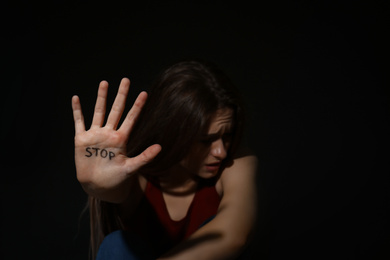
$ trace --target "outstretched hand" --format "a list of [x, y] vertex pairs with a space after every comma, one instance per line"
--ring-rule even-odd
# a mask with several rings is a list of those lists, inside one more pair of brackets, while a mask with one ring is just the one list
[[113, 104], [105, 125], [103, 127], [105, 116], [108, 84], [105, 80], [100, 83], [91, 128], [86, 130], [80, 102], [78, 96], [73, 96], [72, 101], [72, 105], [75, 127], [75, 161], [78, 180], [88, 194], [99, 198], [105, 200], [114, 202], [122, 199], [128, 188], [125, 187], [127, 181], [138, 169], [152, 160], [159, 153], [161, 149], [160, 145], [156, 144], [149, 147], [139, 155], [129, 159], [126, 154], [127, 150], [127, 142], [133, 126], [147, 98], [147, 92], [141, 92], [119, 128], [118, 127], [119, 122], [124, 110], [127, 96], [129, 91], [130, 82], [127, 78], [123, 78], [120, 84], [117, 95]]

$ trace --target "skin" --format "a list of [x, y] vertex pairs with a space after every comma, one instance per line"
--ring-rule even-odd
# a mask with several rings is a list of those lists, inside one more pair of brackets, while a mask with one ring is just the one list
[[[152, 145], [139, 155], [129, 159], [126, 154], [126, 146], [130, 132], [146, 100], [147, 96], [147, 92], [141, 92], [120, 127], [118, 129], [118, 124], [124, 110], [125, 104], [129, 89], [130, 81], [125, 77], [121, 82], [118, 92], [105, 125], [103, 126], [105, 115], [108, 84], [105, 80], [100, 83], [94, 113], [92, 124], [89, 130], [86, 131], [80, 101], [77, 95], [72, 98], [72, 106], [75, 125], [75, 161], [78, 181], [80, 182], [83, 188], [88, 194], [105, 201], [116, 203], [121, 203], [126, 199], [129, 193], [128, 185], [133, 174], [142, 166], [149, 162], [159, 153], [161, 149], [160, 145]], [[103, 148], [115, 154], [112, 160], [98, 156], [87, 157], [87, 147]]]
[[223, 194], [217, 215], [214, 219], [191, 235], [188, 239], [182, 242], [159, 259], [182, 260], [186, 259], [190, 260], [203, 259], [217, 260], [236, 259], [245, 246], [249, 239], [256, 220], [256, 196], [255, 177], [257, 162], [256, 156], [246, 156], [236, 160], [232, 166], [224, 170], [220, 178]]
[[[218, 175], [220, 165], [227, 155], [227, 151], [230, 145], [230, 134], [232, 126], [232, 109], [219, 109], [212, 119], [207, 133], [197, 142], [191, 147], [189, 155], [177, 165], [168, 170], [160, 179], [160, 184], [169, 214], [173, 220], [179, 220], [184, 218], [195, 194], [199, 179], [198, 177], [205, 179], [211, 178]], [[221, 181], [219, 180], [216, 185], [217, 192], [222, 195]], [[143, 190], [146, 185], [146, 180], [141, 180]]]
[[[126, 157], [126, 145], [133, 126], [147, 98], [146, 92], [141, 92], [119, 128], [119, 121], [123, 112], [131, 81], [125, 78], [121, 82], [114, 102], [105, 125], [103, 126], [105, 115], [108, 84], [105, 80], [100, 83], [92, 124], [89, 130], [86, 131], [79, 98], [75, 95], [72, 99], [72, 106], [75, 124], [75, 161], [78, 180], [87, 193], [104, 201], [117, 203], [121, 211], [122, 217], [132, 213], [136, 208], [137, 203], [142, 197], [147, 182], [142, 176], [137, 174], [138, 169], [152, 160], [161, 151], [161, 146], [157, 144], [150, 146], [138, 156], [131, 158]], [[255, 177], [257, 166], [257, 159], [253, 156], [244, 156], [234, 160], [233, 164], [223, 170], [216, 184], [216, 189], [222, 198], [216, 217], [197, 231], [191, 236], [159, 259], [234, 259], [247, 242], [255, 222], [256, 214], [256, 196]], [[191, 149], [190, 155], [172, 168], [159, 180], [168, 211], [172, 219], [179, 220], [185, 216], [196, 190], [198, 177], [205, 178], [212, 178], [218, 174], [218, 163], [225, 158], [230, 144], [229, 139], [233, 112], [229, 109], [222, 109], [217, 111], [212, 120], [208, 132]]]

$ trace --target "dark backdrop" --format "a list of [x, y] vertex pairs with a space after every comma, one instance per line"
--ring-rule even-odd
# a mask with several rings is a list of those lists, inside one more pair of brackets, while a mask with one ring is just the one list
[[88, 216], [81, 214], [87, 199], [76, 179], [73, 158], [73, 123], [70, 103], [72, 95], [78, 94], [81, 99], [87, 124], [91, 122], [97, 87], [100, 80], [107, 79], [111, 85], [109, 96], [112, 101], [120, 79], [125, 76], [133, 81], [129, 104], [140, 91], [145, 89], [162, 67], [184, 58], [202, 58], [218, 63], [241, 90], [248, 110], [248, 118], [245, 143], [259, 156], [260, 166], [258, 177], [260, 214], [255, 240], [251, 248], [255, 259], [382, 259], [389, 256], [389, 190], [388, 143], [389, 121], [387, 72], [382, 64], [388, 64], [386, 43], [388, 6], [371, 1], [295, 1], [248, 4], [242, 1], [231, 4], [221, 1], [209, 3], [174, 1], [145, 1], [138, 3], [114, 4], [112, 0], [105, 4], [53, 1], [53, 4], [26, 3], [8, 4], [2, 11], [2, 37], [1, 138], [2, 178], [1, 259], [86, 259], [88, 244]]

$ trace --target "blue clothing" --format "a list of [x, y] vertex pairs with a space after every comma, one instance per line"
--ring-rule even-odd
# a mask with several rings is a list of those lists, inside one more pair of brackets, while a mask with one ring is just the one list
[[118, 230], [111, 233], [105, 237], [102, 243], [99, 248], [96, 259], [97, 260], [149, 260], [154, 259], [149, 253], [145, 243], [139, 238], [131, 233], [120, 230]]

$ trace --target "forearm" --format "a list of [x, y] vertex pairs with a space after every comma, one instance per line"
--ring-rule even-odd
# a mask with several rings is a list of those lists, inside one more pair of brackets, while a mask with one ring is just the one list
[[235, 259], [241, 253], [252, 234], [251, 233], [255, 225], [257, 213], [257, 200], [256, 183], [255, 179], [257, 167], [257, 158], [253, 156], [246, 156], [246, 157], [236, 160], [232, 167], [225, 169], [221, 177], [223, 189], [223, 197], [220, 204], [218, 213], [214, 219], [191, 235], [188, 239], [184, 241], [160, 258], [162, 260], [195, 260], [204, 259], [219, 260]]
[[[239, 254], [244, 245], [241, 244], [231, 239], [220, 237], [214, 237], [216, 234], [211, 234], [208, 236], [193, 238], [187, 240], [171, 251], [158, 259], [161, 260], [197, 260], [201, 259], [206, 260], [222, 260], [235, 259]], [[210, 239], [211, 237], [215, 238]]]
[[250, 235], [248, 230], [239, 230], [233, 226], [231, 229], [225, 227], [227, 222], [224, 214], [221, 214], [206, 225], [198, 230], [187, 239], [158, 259], [161, 260], [200, 260], [198, 259], [207, 260], [222, 260], [235, 259], [240, 254], [247, 243]]
[[[181, 245], [172, 252], [161, 257], [157, 260], [200, 260], [198, 259], [207, 260], [224, 260], [233, 259], [237, 258], [242, 247], [231, 242], [224, 241], [223, 238], [208, 240], [206, 237], [206, 241], [204, 242], [195, 241], [191, 239]], [[192, 247], [193, 243], [200, 243], [196, 247]]]

